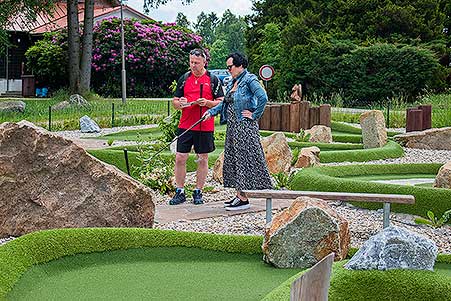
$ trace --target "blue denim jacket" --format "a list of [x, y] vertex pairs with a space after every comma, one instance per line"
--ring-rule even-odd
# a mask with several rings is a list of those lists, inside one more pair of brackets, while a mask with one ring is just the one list
[[[253, 120], [258, 120], [262, 115], [268, 99], [265, 91], [260, 84], [256, 75], [252, 74], [245, 69], [236, 79], [238, 81], [237, 88], [233, 96], [233, 105], [238, 121], [242, 121], [243, 117], [241, 112], [244, 110], [248, 110], [253, 112]], [[227, 108], [228, 104], [223, 101], [219, 104], [207, 111], [211, 116], [215, 116], [219, 113], [221, 113], [220, 118], [220, 123], [223, 124], [227, 123]], [[233, 88], [234, 81], [231, 81], [226, 88], [227, 93]]]

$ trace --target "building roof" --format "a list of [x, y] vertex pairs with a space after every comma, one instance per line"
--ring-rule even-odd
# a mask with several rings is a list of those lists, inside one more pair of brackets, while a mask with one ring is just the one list
[[[37, 15], [36, 20], [31, 22], [27, 20], [23, 14], [16, 15], [13, 20], [6, 28], [7, 31], [15, 31], [28, 32], [31, 34], [41, 34], [47, 32], [56, 31], [67, 27], [67, 2], [56, 2], [52, 14], [49, 14], [44, 12]], [[96, 4], [94, 10], [94, 20], [97, 21], [120, 11], [119, 1], [111, 1], [113, 5]], [[128, 6], [124, 5], [123, 7], [124, 11], [128, 11], [128, 13], [141, 19], [149, 19], [151, 18]], [[78, 17], [81, 23], [83, 22], [84, 16], [84, 3], [79, 3], [78, 8]]]

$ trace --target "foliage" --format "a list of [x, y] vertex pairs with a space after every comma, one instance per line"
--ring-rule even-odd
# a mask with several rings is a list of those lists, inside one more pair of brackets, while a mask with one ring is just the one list
[[[407, 96], [410, 100], [422, 93], [424, 89], [441, 90], [446, 86], [446, 76], [449, 84], [449, 72], [451, 36], [449, 30], [451, 5], [445, 0], [416, 0], [412, 1], [400, 0], [355, 1], [351, 0], [335, 1], [265, 0], [254, 3], [254, 14], [248, 17], [248, 21], [252, 26], [246, 31], [246, 45], [250, 58], [255, 59], [261, 56], [262, 48], [267, 38], [267, 30], [276, 25], [281, 33], [280, 57], [284, 58], [273, 66], [282, 76], [274, 81], [273, 86], [289, 92], [293, 84], [301, 82], [304, 88], [304, 94], [315, 100], [322, 98], [328, 100], [337, 95], [341, 95], [351, 102], [382, 101], [392, 97]], [[251, 65], [251, 71], [256, 72], [259, 65]]]
[[423, 224], [430, 225], [435, 228], [439, 228], [443, 226], [451, 217], [451, 210], [446, 210], [440, 218], [437, 218], [433, 212], [429, 210], [427, 213], [427, 218], [429, 219], [421, 218], [415, 218], [415, 222], [418, 224]]
[[305, 132], [305, 130], [304, 129], [300, 129], [299, 133], [296, 134], [294, 139], [299, 142], [308, 142], [310, 138], [310, 134]]
[[276, 183], [276, 189], [278, 189], [287, 188], [291, 179], [290, 175], [284, 172], [280, 172], [278, 173], [273, 173], [272, 176], [275, 179]]
[[[188, 62], [187, 57], [190, 50], [201, 46], [202, 38], [186, 29], [173, 24], [164, 25], [150, 21], [124, 20], [126, 46], [125, 44], [125, 57], [127, 68], [127, 95], [140, 96], [165, 96], [169, 94], [168, 88], [172, 81], [188, 69]], [[119, 97], [121, 93], [121, 72], [120, 19], [113, 17], [98, 22], [94, 27], [92, 63], [92, 88], [102, 96]], [[27, 60], [32, 71], [42, 79], [47, 79], [49, 83], [66, 84], [67, 72], [66, 66], [67, 56], [67, 32], [59, 32], [47, 35], [27, 53]]]
[[188, 28], [192, 25], [191, 24], [188, 20], [187, 16], [182, 13], [183, 12], [178, 12], [176, 17], [176, 21], [175, 22], [178, 26]]
[[160, 130], [162, 133], [162, 137], [163, 141], [169, 142], [173, 140], [176, 136], [180, 118], [181, 116], [181, 112], [182, 111], [178, 110], [171, 115], [167, 117], [161, 118], [158, 122], [158, 126]]
[[159, 147], [152, 144], [144, 144], [141, 142], [138, 148], [139, 153], [137, 158], [140, 162], [139, 166], [135, 166], [135, 173], [139, 181], [150, 188], [158, 191], [163, 194], [165, 194], [175, 189], [172, 181], [174, 169], [175, 156], [162, 156], [156, 153], [161, 150], [161, 146]]

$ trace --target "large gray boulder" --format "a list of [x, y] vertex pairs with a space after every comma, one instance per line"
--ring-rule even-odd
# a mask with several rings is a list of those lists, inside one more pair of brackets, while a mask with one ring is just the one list
[[382, 112], [378, 110], [371, 110], [365, 112], [360, 115], [360, 123], [362, 130], [362, 136], [363, 144], [365, 149], [372, 148], [376, 148], [383, 147], [387, 142], [387, 134], [385, 126], [385, 121], [384, 116]]
[[24, 112], [26, 107], [26, 103], [22, 101], [0, 101], [0, 112], [17, 112], [22, 113]]
[[282, 172], [286, 173], [290, 171], [292, 156], [291, 148], [289, 147], [288, 142], [284, 134], [280, 132], [277, 132], [269, 136], [262, 138], [261, 142], [263, 149], [269, 172], [272, 174], [280, 173]]
[[114, 167], [97, 160], [71, 141], [51, 133], [28, 122], [0, 124], [0, 237], [17, 236], [43, 229], [78, 227], [152, 227], [154, 218], [153, 192], [148, 188]]
[[349, 249], [350, 238], [350, 234], [347, 221], [336, 213], [327, 203], [322, 200], [305, 197], [299, 197], [294, 201], [290, 207], [274, 216], [272, 223], [266, 230], [264, 242], [262, 247], [265, 261], [279, 268], [307, 268], [312, 266], [333, 251], [337, 261], [345, 258]]
[[435, 261], [437, 255], [438, 249], [434, 242], [430, 240], [402, 228], [392, 226], [385, 229], [379, 233], [371, 237], [364, 244], [345, 266], [345, 268], [353, 270], [382, 270], [401, 269], [424, 270], [428, 270], [432, 271]]
[[84, 116], [80, 118], [80, 129], [82, 133], [97, 133], [101, 132], [101, 130], [97, 123], [86, 115], [84, 115]]
[[447, 127], [443, 128], [437, 128], [420, 131], [409, 132], [404, 134], [399, 134], [393, 137], [395, 140], [402, 145], [409, 148], [429, 149], [442, 150], [451, 150], [451, 127]]

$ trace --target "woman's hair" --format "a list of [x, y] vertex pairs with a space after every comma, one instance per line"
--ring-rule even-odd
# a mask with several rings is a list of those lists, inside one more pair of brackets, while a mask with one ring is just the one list
[[248, 61], [246, 57], [240, 53], [239, 52], [235, 52], [230, 54], [229, 55], [226, 59], [232, 58], [233, 60], [233, 65], [237, 67], [243, 66], [241, 67], [246, 68], [247, 68], [248, 64]]

